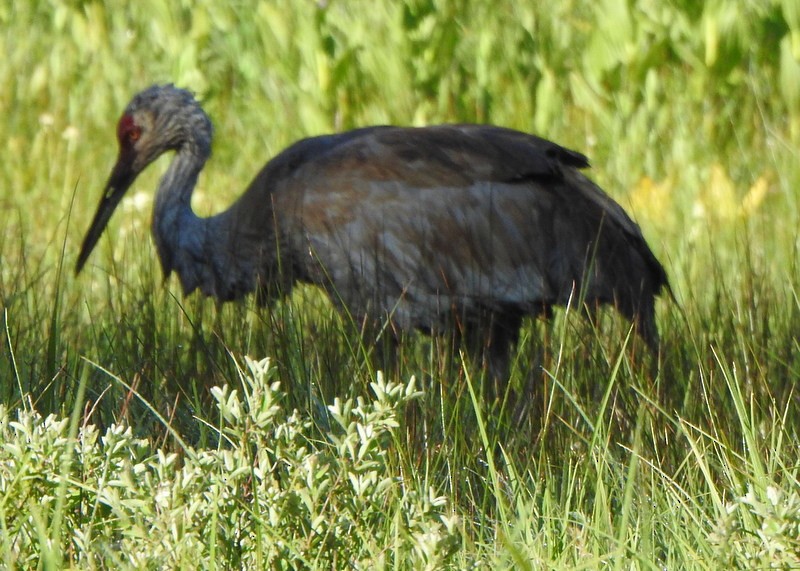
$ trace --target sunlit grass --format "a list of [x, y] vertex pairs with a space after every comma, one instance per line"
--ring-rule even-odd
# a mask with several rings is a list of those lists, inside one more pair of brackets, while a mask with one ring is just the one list
[[[0, 401], [0, 559], [6, 568], [159, 566], [317, 568], [367, 567], [704, 569], [798, 567], [800, 519], [796, 383], [800, 373], [798, 266], [798, 59], [792, 48], [799, 33], [791, 2], [725, 3], [572, 2], [555, 4], [432, 2], [276, 2], [218, 4], [20, 2], [1, 8], [0, 113], [2, 232], [0, 236]], [[482, 372], [443, 340], [410, 334], [389, 379], [404, 388], [414, 375], [419, 394], [382, 403], [384, 417], [339, 422], [330, 416], [350, 398], [374, 404], [377, 360], [319, 290], [303, 286], [267, 309], [250, 300], [222, 306], [196, 296], [183, 299], [175, 279], [163, 282], [148, 228], [153, 190], [168, 158], [139, 177], [81, 276], [72, 276], [75, 254], [115, 157], [114, 124], [130, 95], [151, 83], [170, 81], [198, 92], [216, 127], [214, 154], [200, 181], [194, 207], [204, 216], [227, 207], [268, 158], [299, 137], [373, 123], [491, 122], [538, 133], [590, 155], [592, 177], [633, 214], [668, 272], [677, 299], [658, 302], [661, 354], [649, 357], [623, 321], [607, 311], [594, 330], [575, 309], [557, 311], [552, 322], [526, 321], [505, 399], [494, 400]], [[377, 421], [381, 435], [363, 459], [352, 460], [349, 439], [355, 453]], [[317, 457], [330, 472], [316, 481], [298, 476]], [[270, 374], [245, 367], [244, 355], [273, 360]], [[256, 396], [270, 399], [271, 428], [263, 429]], [[360, 495], [358, 475], [388, 484]], [[269, 456], [286, 471], [270, 472], [258, 457]]]

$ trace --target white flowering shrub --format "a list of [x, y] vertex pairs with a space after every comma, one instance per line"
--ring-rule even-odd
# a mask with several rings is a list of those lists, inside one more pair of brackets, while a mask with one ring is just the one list
[[101, 436], [93, 426], [85, 426], [71, 440], [67, 421], [20, 410], [12, 421], [8, 410], [0, 409], [0, 546], [6, 566], [31, 569], [42, 563], [87, 568], [202, 568], [207, 567], [263, 569], [400, 567], [418, 569], [447, 567], [460, 542], [456, 518], [448, 513], [447, 500], [403, 477], [399, 462], [392, 452], [392, 434], [399, 426], [397, 417], [404, 404], [418, 396], [413, 380], [405, 385], [385, 381], [380, 375], [372, 385], [375, 400], [337, 401], [328, 410], [328, 429], [320, 432], [311, 419], [296, 411], [289, 413], [282, 407], [278, 384], [272, 383], [269, 361], [247, 361], [242, 373], [241, 392], [225, 387], [212, 389], [221, 417], [220, 445], [214, 450], [187, 449], [181, 454], [167, 453], [134, 436], [128, 427], [112, 426]]
[[770, 485], [762, 489], [757, 489], [750, 485], [747, 493], [726, 506], [726, 513], [717, 523], [716, 529], [711, 536], [712, 543], [716, 549], [719, 562], [729, 568], [770, 569], [800, 569], [800, 495], [795, 487], [787, 491]]

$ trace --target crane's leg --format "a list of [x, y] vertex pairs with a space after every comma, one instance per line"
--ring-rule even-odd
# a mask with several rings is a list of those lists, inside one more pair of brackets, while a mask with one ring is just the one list
[[522, 318], [521, 312], [511, 310], [506, 311], [485, 312], [480, 315], [465, 319], [459, 326], [456, 331], [458, 343], [470, 354], [475, 362], [480, 364], [486, 373], [491, 385], [487, 395], [496, 400], [503, 401], [510, 376], [510, 355], [511, 349], [518, 341]]
[[488, 343], [484, 355], [484, 363], [494, 382], [498, 397], [501, 396], [500, 390], [504, 390], [508, 384], [510, 372], [511, 349], [518, 343], [523, 316], [519, 313], [493, 313], [491, 318]]
[[655, 313], [654, 302], [651, 298], [650, 300], [644, 300], [642, 304], [635, 316], [634, 321], [636, 325], [636, 330], [653, 354], [657, 355], [659, 350], [659, 337], [655, 319]]
[[653, 295], [640, 294], [636, 296], [632, 295], [622, 303], [617, 305], [617, 310], [633, 323], [635, 332], [645, 343], [652, 354], [657, 355], [659, 351], [659, 337], [655, 317], [655, 300]]

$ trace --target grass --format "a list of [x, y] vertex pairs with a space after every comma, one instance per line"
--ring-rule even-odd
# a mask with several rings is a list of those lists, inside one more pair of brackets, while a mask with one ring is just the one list
[[[140, 3], [135, 11], [119, 2], [64, 3], [56, 0], [1, 6], [0, 111], [0, 201], [4, 214], [0, 245], [0, 403], [0, 558], [5, 568], [571, 568], [700, 569], [800, 567], [797, 384], [799, 370], [797, 143], [800, 136], [800, 29], [792, 2], [732, 3], [569, 2], [548, 6], [463, 1], [337, 2]], [[175, 279], [163, 283], [148, 232], [151, 191], [166, 163], [162, 160], [137, 181], [82, 275], [70, 272], [82, 237], [115, 156], [113, 126], [130, 95], [151, 83], [171, 81], [197, 91], [216, 126], [215, 155], [201, 178], [194, 206], [204, 215], [224, 209], [270, 156], [302, 136], [374, 123], [491, 122], [538, 133], [591, 156], [593, 177], [633, 214], [669, 273], [678, 300], [658, 303], [662, 350], [656, 361], [644, 355], [622, 321], [607, 311], [595, 330], [572, 311], [558, 311], [552, 323], [526, 322], [509, 385], [527, 400], [527, 413], [518, 419], [510, 403], [492, 402], [482, 372], [449, 351], [446, 342], [412, 334], [402, 346], [400, 370], [381, 378], [348, 323], [317, 290], [304, 286], [270, 308], [182, 297]]]

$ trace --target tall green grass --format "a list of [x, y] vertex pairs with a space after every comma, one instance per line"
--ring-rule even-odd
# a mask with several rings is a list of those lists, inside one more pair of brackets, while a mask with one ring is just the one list
[[[800, 23], [794, 2], [647, 2], [484, 3], [461, 0], [382, 2], [139, 2], [65, 2], [56, 0], [0, 5], [3, 56], [0, 60], [0, 204], [4, 213], [0, 238], [0, 403], [0, 556], [6, 567], [276, 566], [442, 568], [791, 568], [800, 565], [796, 385], [799, 369], [797, 143], [800, 133]], [[634, 215], [669, 274], [678, 300], [659, 303], [662, 352], [655, 359], [643, 354], [622, 320], [606, 312], [595, 330], [573, 311], [559, 311], [552, 323], [526, 322], [510, 380], [513, 399], [494, 401], [480, 370], [441, 340], [411, 335], [401, 347], [399, 370], [386, 373], [403, 388], [414, 375], [418, 392], [381, 396], [375, 367], [351, 325], [315, 288], [303, 287], [268, 309], [249, 301], [217, 307], [211, 300], [182, 297], [174, 280], [163, 283], [148, 232], [151, 191], [165, 165], [164, 159], [139, 178], [81, 277], [71, 275], [77, 250], [115, 156], [114, 125], [130, 95], [149, 84], [170, 81], [198, 92], [216, 127], [214, 155], [200, 182], [194, 206], [203, 215], [225, 209], [268, 158], [299, 137], [374, 123], [491, 122], [538, 133], [590, 155], [593, 177]], [[300, 478], [312, 458], [323, 458], [329, 479]], [[274, 371], [239, 368], [246, 355], [272, 358]], [[343, 414], [343, 401], [366, 399]], [[235, 390], [240, 412], [230, 413]]]

